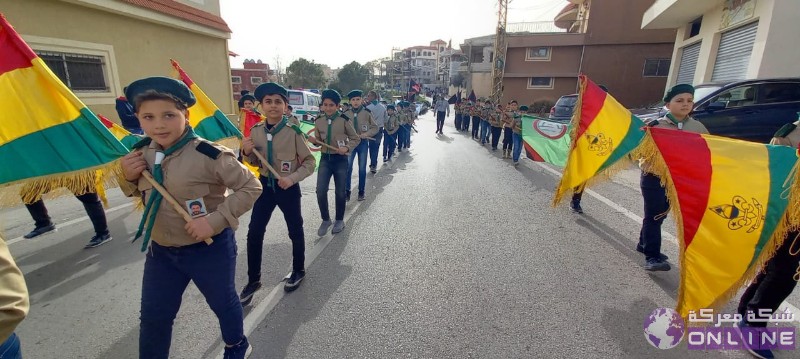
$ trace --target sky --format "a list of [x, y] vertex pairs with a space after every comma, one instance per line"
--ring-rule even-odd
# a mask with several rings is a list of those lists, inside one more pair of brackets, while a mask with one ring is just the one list
[[[390, 56], [392, 49], [422, 45], [427, 46], [432, 41], [439, 39], [452, 42], [454, 49], [465, 39], [494, 34], [497, 23], [497, 0], [401, 0], [397, 1], [377, 0], [373, 1], [353, 0], [293, 0], [285, 1], [263, 0], [220, 0], [222, 16], [232, 30], [229, 49], [241, 56], [230, 58], [232, 67], [241, 69], [244, 59], [260, 59], [274, 69], [279, 56], [282, 68], [286, 68], [292, 61], [302, 57], [335, 69], [353, 61], [363, 64], [369, 61]], [[568, 4], [567, 0], [509, 0], [508, 23], [518, 22], [551, 21], [560, 10]]]

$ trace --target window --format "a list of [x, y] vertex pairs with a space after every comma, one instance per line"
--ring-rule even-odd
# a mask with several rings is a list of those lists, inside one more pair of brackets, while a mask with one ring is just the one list
[[304, 104], [304, 97], [302, 92], [292, 91], [287, 92], [289, 96], [288, 101], [289, 99], [289, 105], [295, 106]]
[[796, 102], [800, 102], [800, 83], [767, 83], [760, 85], [759, 91], [762, 95], [757, 103], [762, 104], [779, 103]]
[[526, 61], [549, 61], [551, 58], [551, 47], [536, 47], [534, 48], [528, 48], [526, 54]]
[[686, 39], [692, 38], [693, 37], [699, 35], [702, 22], [702, 17], [700, 17], [689, 23], [688, 28]]
[[553, 89], [553, 77], [529, 77], [528, 89]]
[[744, 85], [727, 90], [721, 93], [707, 103], [721, 103], [725, 105], [725, 108], [736, 108], [754, 104], [757, 94], [757, 85]]
[[251, 84], [256, 85], [261, 84], [263, 81], [262, 77], [251, 77], [250, 80], [251, 80]]
[[106, 92], [110, 91], [109, 87], [106, 80], [104, 57], [100, 56], [58, 52], [40, 51], [38, 55], [61, 81], [69, 88], [76, 92]]
[[231, 83], [234, 84], [241, 84], [241, 76], [231, 76]]
[[668, 76], [671, 59], [646, 59], [644, 65], [643, 73], [643, 77], [664, 77]]

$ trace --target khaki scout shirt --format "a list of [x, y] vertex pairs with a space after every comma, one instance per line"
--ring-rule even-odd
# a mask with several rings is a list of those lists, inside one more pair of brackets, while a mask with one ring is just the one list
[[372, 115], [371, 111], [363, 106], [361, 106], [357, 114], [357, 116], [353, 109], [348, 110], [345, 115], [349, 117], [352, 125], [358, 135], [366, 134], [368, 138], [369, 137], [373, 137], [377, 134], [378, 128], [376, 124]]
[[[239, 226], [238, 217], [250, 210], [262, 191], [261, 184], [250, 171], [237, 161], [236, 155], [228, 148], [198, 138], [192, 140], [162, 161], [163, 185], [176, 200], [188, 211], [188, 204], [196, 200], [203, 199], [207, 213], [206, 218], [216, 234], [229, 227], [235, 230]], [[152, 232], [151, 239], [160, 245], [170, 247], [178, 247], [199, 243], [183, 229], [186, 223], [182, 215], [176, 211], [164, 198], [157, 213]], [[142, 176], [135, 185], [122, 179], [120, 186], [125, 194], [131, 196], [143, 194], [145, 204], [154, 191], [153, 186]], [[162, 149], [154, 140], [150, 145], [137, 150], [142, 152], [149, 169], [154, 168], [155, 154]], [[199, 151], [197, 146], [204, 142], [221, 151], [216, 160]], [[225, 196], [228, 188], [234, 190], [232, 194]]]
[[462, 105], [460, 103], [456, 103], [455, 105], [454, 103], [454, 111], [456, 115], [460, 115], [462, 112]]
[[400, 120], [400, 116], [395, 112], [394, 114], [390, 115], [389, 116], [387, 112], [387, 119], [384, 125], [384, 129], [388, 134], [393, 135], [399, 130], [399, 126], [401, 125]]
[[[683, 125], [681, 130], [683, 131], [704, 134], [710, 134], [706, 128], [703, 124], [696, 120], [690, 117], [686, 117], [688, 118], [682, 121]], [[658, 122], [656, 124], [648, 123], [649, 127], [664, 128], [678, 130], [678, 126], [674, 123], [667, 117], [661, 117], [660, 119], [653, 120]], [[642, 171], [649, 172], [650, 167], [648, 163], [641, 159], [639, 164]]]
[[[263, 155], [265, 159], [271, 160], [270, 164], [281, 176], [290, 178], [294, 183], [298, 183], [312, 174], [316, 166], [316, 161], [305, 141], [304, 137], [296, 132], [291, 126], [290, 120], [287, 117], [287, 123], [278, 133], [272, 133], [272, 159], [267, 158], [267, 143], [266, 124], [262, 121], [253, 127], [250, 134], [257, 150]], [[264, 166], [260, 166], [260, 161], [253, 152], [245, 160], [253, 166], [259, 166], [259, 173], [265, 177], [269, 177], [270, 171]]]
[[22, 273], [14, 261], [4, 240], [0, 237], [0, 343], [5, 342], [15, 330], [17, 326], [27, 315], [29, 308], [29, 296], [25, 281]]
[[[782, 145], [791, 147], [796, 148], [800, 145], [800, 127], [796, 127], [784, 137], [773, 137], [769, 144], [776, 145]], [[793, 123], [796, 126], [800, 126], [800, 120]]]
[[474, 116], [481, 117], [482, 108], [476, 105], [473, 105], [469, 106], [469, 112], [471, 116]]
[[[349, 117], [340, 113], [338, 117], [332, 119], [331, 128], [331, 137], [329, 145], [335, 148], [342, 147], [347, 147], [349, 153], [362, 141], [353, 126]], [[315, 136], [317, 140], [327, 143], [328, 116], [323, 112], [315, 120]], [[335, 151], [323, 146], [320, 151], [324, 154], [339, 154]]]
[[503, 119], [504, 113], [499, 110], [495, 108], [491, 108], [487, 110], [487, 112], [488, 117], [487, 118], [489, 122], [492, 127], [503, 127]]
[[522, 116], [519, 112], [515, 112], [511, 120], [511, 126], [513, 133], [521, 134], [522, 130]]

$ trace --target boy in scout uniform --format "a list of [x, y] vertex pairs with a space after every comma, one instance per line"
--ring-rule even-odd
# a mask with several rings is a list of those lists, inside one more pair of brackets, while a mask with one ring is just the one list
[[[763, 328], [767, 326], [770, 317], [760, 315], [759, 310], [769, 310], [770, 316], [777, 311], [779, 307], [789, 296], [793, 291], [797, 284], [795, 277], [800, 264], [800, 253], [797, 249], [800, 233], [796, 231], [791, 231], [784, 237], [782, 245], [778, 248], [773, 257], [764, 265], [763, 269], [742, 294], [738, 307], [738, 312], [743, 317], [742, 321], [736, 324], [740, 328]], [[789, 146], [796, 149], [800, 143], [800, 130], [796, 127], [800, 124], [800, 120], [782, 127], [776, 132], [769, 144]], [[745, 348], [757, 357], [766, 358], [775, 357], [769, 349], [750, 348], [745, 342]], [[749, 321], [749, 312], [753, 313], [759, 321]]]
[[29, 295], [23, 275], [21, 271], [15, 262], [4, 240], [0, 236], [0, 357], [5, 358], [21, 358], [21, 347], [19, 338], [14, 332], [17, 327], [27, 315], [30, 307]]
[[400, 124], [399, 122], [399, 118], [394, 105], [387, 105], [387, 118], [384, 127], [385, 134], [384, 138], [383, 157], [383, 162], [385, 163], [391, 160], [394, 154], [396, 144], [396, 133], [398, 132]]
[[490, 130], [491, 126], [490, 122], [490, 118], [495, 110], [490, 100], [480, 100], [478, 105], [479, 109], [480, 125], [480, 137], [482, 145], [489, 143], [490, 139], [491, 132]]
[[409, 121], [405, 109], [404, 101], [400, 101], [397, 106], [396, 110], [396, 114], [398, 126], [398, 130], [396, 133], [397, 147], [397, 151], [401, 153], [405, 146], [406, 136], [411, 131], [410, 126], [407, 125]]
[[350, 153], [348, 159], [348, 167], [346, 187], [346, 201], [350, 201], [353, 164], [357, 155], [358, 157], [358, 176], [359, 180], [358, 189], [358, 201], [363, 201], [365, 198], [366, 170], [368, 157], [369, 140], [377, 134], [378, 128], [374, 120], [370, 110], [363, 106], [363, 92], [360, 90], [353, 90], [347, 94], [352, 109], [345, 112], [345, 115], [350, 118], [351, 124], [362, 141]]
[[466, 98], [462, 98], [461, 101], [462, 124], [462, 128], [464, 132], [468, 132], [469, 130], [471, 118], [470, 120], [470, 107], [468, 102]]
[[254, 112], [259, 113], [256, 108], [256, 99], [253, 95], [249, 94], [249, 90], [242, 90], [242, 96], [239, 101], [239, 106], [240, 110], [243, 109]]
[[462, 116], [461, 103], [462, 102], [458, 101], [454, 104], [455, 120], [455, 127], [458, 132], [462, 131]]
[[488, 120], [487, 124], [491, 127], [491, 143], [492, 151], [496, 151], [498, 148], [499, 140], [502, 133], [503, 123], [502, 118], [504, 111], [501, 105], [499, 104], [495, 107], [493, 107], [490, 102], [488, 108], [486, 112]]
[[502, 113], [501, 122], [503, 130], [503, 159], [511, 159], [511, 154], [513, 147], [512, 136], [513, 130], [514, 118], [520, 117], [517, 106], [518, 106], [518, 102], [516, 100], [512, 100], [509, 104], [506, 112]]
[[402, 126], [404, 131], [402, 132], [403, 140], [400, 148], [409, 149], [410, 147], [411, 139], [411, 135], [414, 127], [415, 121], [415, 109], [412, 109], [412, 104], [407, 101], [403, 101], [402, 104], [403, 119], [404, 121]]
[[481, 113], [481, 109], [479, 105], [470, 101], [468, 106], [472, 124], [472, 139], [479, 140], [483, 137], [480, 136], [481, 126], [481, 119], [480, 117]]
[[[311, 175], [316, 167], [316, 162], [299, 127], [291, 122], [285, 111], [288, 101], [288, 91], [282, 86], [273, 82], [268, 82], [258, 86], [255, 91], [255, 95], [266, 117], [265, 121], [259, 123], [252, 128], [249, 138], [244, 138], [242, 142], [242, 152], [246, 161], [254, 166], [259, 166], [259, 179], [264, 190], [253, 207], [247, 237], [248, 282], [240, 294], [242, 305], [249, 304], [255, 292], [261, 288], [261, 266], [264, 235], [272, 214], [276, 206], [283, 212], [292, 246], [292, 271], [284, 286], [285, 291], [289, 292], [295, 290], [304, 278], [305, 244], [301, 206], [301, 192], [299, 182]], [[259, 159], [253, 151], [258, 151], [281, 176], [277, 178]]]
[[[661, 226], [666, 216], [664, 215], [669, 209], [669, 205], [659, 177], [648, 172], [649, 166], [646, 162], [640, 161], [642, 172], [640, 184], [644, 202], [644, 216], [638, 244], [636, 250], [645, 255], [646, 262], [644, 268], [648, 271], [668, 271], [672, 268], [667, 262], [668, 257], [661, 253]], [[693, 119], [689, 115], [693, 108], [693, 103], [694, 88], [687, 84], [680, 84], [671, 88], [664, 97], [665, 105], [669, 111], [664, 117], [649, 122], [647, 126], [671, 129], [704, 134], [708, 134], [708, 131], [702, 123]]]
[[[516, 113], [518, 115], [513, 117], [511, 123], [512, 135], [513, 147], [512, 156], [511, 156], [514, 166], [518, 166], [522, 148], [523, 144], [522, 131], [522, 117], [520, 113]], [[529, 107], [525, 106], [520, 106], [519, 112], [523, 113], [527, 113]]]
[[[298, 118], [294, 115], [293, 114], [293, 107], [290, 105], [286, 105], [286, 109], [285, 114], [289, 122], [289, 124], [294, 124], [292, 125], [300, 126], [300, 122]], [[288, 104], [288, 101], [284, 101], [287, 102]]]
[[[187, 109], [197, 101], [184, 82], [164, 77], [152, 77], [135, 81], [127, 88], [126, 97], [131, 101], [147, 137], [132, 147], [133, 151], [121, 159], [124, 180], [120, 179], [120, 187], [128, 196], [141, 196], [146, 205], [136, 238], [144, 234], [142, 250], [147, 250], [142, 285], [139, 344], [139, 358], [168, 358], [173, 324], [179, 310], [183, 293], [190, 281], [194, 282], [219, 320], [227, 358], [245, 358], [251, 349], [243, 330], [243, 312], [235, 289], [236, 243], [234, 236], [239, 216], [250, 210], [261, 192], [262, 186], [249, 170], [239, 163], [231, 150], [199, 138], [189, 125]], [[183, 215], [167, 202], [141, 174], [148, 169], [157, 183], [166, 188], [189, 215], [189, 203], [201, 202], [207, 214], [186, 222]], [[210, 245], [202, 242], [209, 238], [213, 240]]]
[[[321, 148], [322, 153], [318, 170], [316, 193], [322, 221], [318, 231], [318, 236], [324, 236], [333, 225], [332, 233], [336, 234], [344, 230], [345, 224], [343, 220], [346, 202], [345, 187], [347, 179], [348, 153], [360, 144], [361, 138], [353, 127], [349, 117], [338, 112], [341, 96], [336, 90], [326, 89], [321, 93], [321, 115], [315, 119], [316, 136], [309, 136], [309, 141], [314, 144], [326, 144]], [[335, 189], [335, 223], [331, 222], [328, 205], [328, 193], [331, 177], [334, 177]]]

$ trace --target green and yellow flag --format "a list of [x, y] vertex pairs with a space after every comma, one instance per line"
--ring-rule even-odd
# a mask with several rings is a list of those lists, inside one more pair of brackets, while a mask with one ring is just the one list
[[189, 108], [189, 121], [195, 132], [199, 136], [210, 141], [215, 142], [230, 148], [239, 148], [240, 144], [239, 140], [243, 137], [240, 131], [219, 109], [213, 102], [188, 75], [180, 66], [176, 61], [171, 59], [170, 61], [174, 70], [174, 77], [183, 81], [190, 89], [197, 99], [196, 104]]
[[21, 38], [4, 17], [0, 14], [0, 156], [4, 164], [0, 169], [0, 203], [5, 204], [19, 203], [20, 191], [14, 184], [25, 184], [21, 198], [28, 203], [37, 199], [42, 193], [58, 187], [65, 187], [79, 195], [92, 190], [97, 183], [96, 171], [103, 168], [114, 169], [115, 161], [129, 151], [110, 133], [99, 119], [74, 95]]
[[658, 128], [647, 128], [647, 134], [638, 151], [648, 163], [650, 171], [662, 178], [676, 220], [680, 249], [680, 283], [676, 310], [685, 318], [691, 310], [722, 307], [746, 283], [753, 279], [762, 265], [773, 255], [782, 242], [792, 222], [787, 210], [790, 202], [796, 202], [795, 175], [798, 159], [795, 148], [761, 144], [690, 132]]

